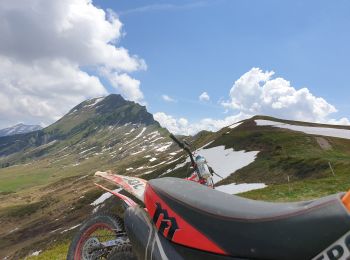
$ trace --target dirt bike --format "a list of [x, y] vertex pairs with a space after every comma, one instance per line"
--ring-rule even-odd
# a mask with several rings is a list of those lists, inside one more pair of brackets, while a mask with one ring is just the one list
[[[123, 188], [127, 193], [137, 198], [141, 203], [136, 203], [132, 198], [97, 184], [101, 188], [111, 193], [121, 199], [126, 208], [123, 219], [117, 217], [113, 214], [97, 215], [92, 217], [83, 224], [73, 240], [69, 250], [67, 259], [191, 259], [316, 259], [350, 259], [350, 193], [341, 193], [309, 201], [289, 203], [277, 203], [256, 201], [220, 192], [213, 189], [210, 181], [203, 180], [194, 158], [187, 145], [171, 136], [190, 156], [192, 165], [198, 177], [196, 182], [176, 178], [166, 177], [146, 181], [140, 178], [124, 176], [98, 171], [96, 175], [108, 180]], [[96, 230], [100, 230], [99, 235], [93, 235]], [[113, 234], [106, 239], [108, 231]]]

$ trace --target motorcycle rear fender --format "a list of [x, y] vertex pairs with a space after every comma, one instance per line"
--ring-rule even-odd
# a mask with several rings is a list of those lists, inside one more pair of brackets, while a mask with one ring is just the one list
[[115, 174], [109, 171], [105, 172], [104, 172], [99, 171], [95, 173], [95, 176], [101, 177], [106, 180], [120, 187], [130, 194], [137, 198], [139, 200], [143, 202], [144, 200], [144, 194], [147, 182], [147, 181], [140, 178], [134, 177]]
[[138, 205], [136, 202], [135, 202], [130, 198], [118, 192], [113, 191], [99, 184], [95, 183], [95, 185], [104, 190], [116, 196], [122, 200], [125, 204], [126, 208], [130, 207], [134, 207]]
[[174, 259], [196, 259], [207, 260], [211, 259], [215, 260], [242, 259], [240, 258], [234, 258], [227, 256], [219, 255], [182, 246], [178, 244], [174, 243], [167, 239], [159, 233], [155, 226], [151, 221], [148, 214], [140, 207], [131, 207], [126, 210], [124, 217], [124, 224], [129, 238], [132, 244], [133, 250], [139, 259], [173, 260]]

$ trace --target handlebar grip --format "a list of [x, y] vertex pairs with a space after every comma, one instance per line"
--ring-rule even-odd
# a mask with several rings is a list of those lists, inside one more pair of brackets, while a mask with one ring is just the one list
[[192, 165], [195, 166], [195, 162], [192, 154], [189, 147], [185, 144], [177, 139], [173, 134], [170, 134], [169, 137], [175, 142], [183, 149], [187, 152], [191, 160]]

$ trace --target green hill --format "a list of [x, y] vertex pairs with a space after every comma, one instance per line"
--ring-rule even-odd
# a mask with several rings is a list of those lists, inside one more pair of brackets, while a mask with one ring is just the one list
[[[232, 130], [228, 127], [214, 134], [213, 142], [207, 148], [223, 145], [227, 148], [234, 148], [235, 150], [260, 151], [255, 161], [247, 166], [240, 169], [229, 177], [216, 184], [241, 183], [264, 183], [269, 186], [264, 189], [249, 192], [240, 195], [256, 199], [285, 201], [286, 200], [296, 200], [309, 199], [326, 195], [341, 191], [347, 191], [350, 187], [350, 139], [334, 137], [337, 131], [350, 131], [350, 127], [317, 124], [305, 122], [289, 121], [263, 116], [257, 116], [244, 121]], [[280, 124], [285, 128], [268, 125], [257, 125], [257, 120], [266, 120]], [[304, 126], [306, 130], [316, 132], [312, 134], [288, 129], [296, 126], [300, 129]], [[334, 129], [334, 131], [325, 131], [322, 129]], [[327, 132], [327, 136], [321, 133]]]

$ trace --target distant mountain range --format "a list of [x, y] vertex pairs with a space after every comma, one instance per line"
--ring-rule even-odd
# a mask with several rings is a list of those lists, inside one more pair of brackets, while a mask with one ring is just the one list
[[23, 134], [36, 131], [42, 129], [42, 127], [38, 125], [26, 125], [21, 123], [7, 128], [1, 129], [0, 130], [0, 137], [5, 136], [9, 136], [19, 134]]

